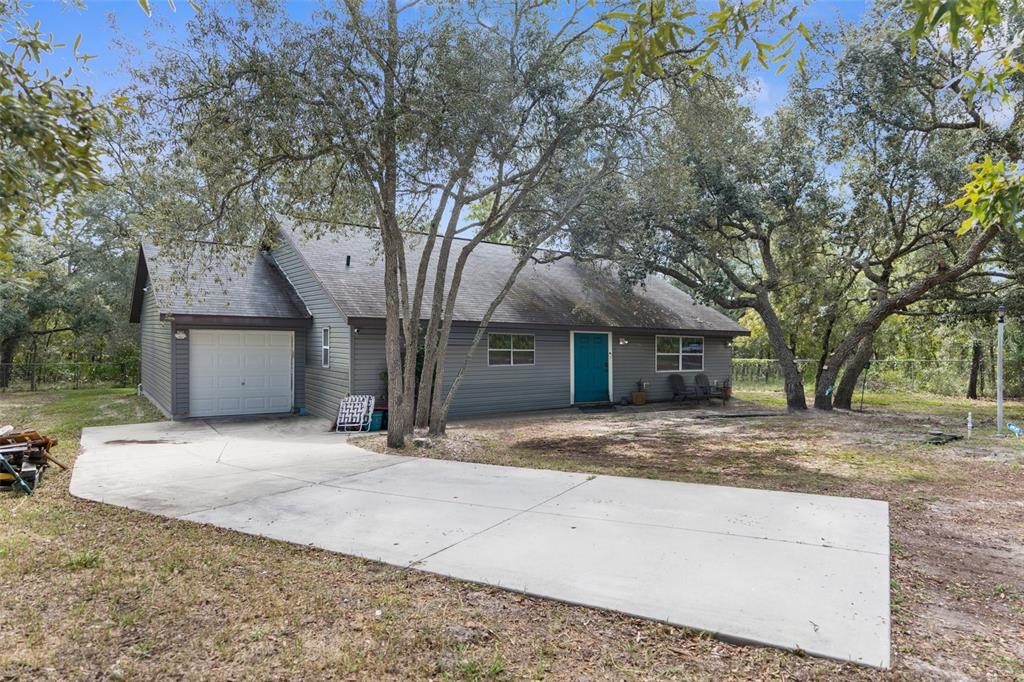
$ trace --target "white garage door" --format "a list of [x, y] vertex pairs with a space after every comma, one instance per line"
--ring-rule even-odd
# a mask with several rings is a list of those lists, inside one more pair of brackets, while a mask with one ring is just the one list
[[195, 330], [190, 330], [189, 382], [189, 412], [191, 416], [216, 416], [290, 412], [293, 405], [293, 331]]

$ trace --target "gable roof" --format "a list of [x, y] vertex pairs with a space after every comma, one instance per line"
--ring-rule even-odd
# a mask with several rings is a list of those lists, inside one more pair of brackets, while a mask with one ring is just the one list
[[143, 292], [148, 283], [161, 316], [232, 317], [296, 320], [309, 320], [311, 316], [284, 277], [262, 253], [252, 254], [250, 250], [225, 252], [223, 246], [216, 250], [209, 246], [198, 244], [187, 258], [161, 257], [159, 247], [149, 244], [140, 245], [129, 321], [138, 322], [141, 316]]
[[[733, 336], [749, 333], [725, 314], [697, 302], [689, 295], [662, 277], [650, 276], [642, 283], [625, 290], [613, 265], [578, 262], [567, 256], [549, 263], [528, 263], [494, 314], [491, 323], [567, 327], [597, 327], [696, 332]], [[385, 315], [383, 255], [369, 230], [352, 229], [314, 239], [307, 238], [304, 228], [285, 222], [280, 233], [298, 251], [347, 318], [383, 319]], [[482, 242], [468, 258], [452, 319], [457, 322], [479, 322], [504, 285], [519, 258], [513, 248], [506, 245]], [[409, 276], [412, 281], [426, 241], [424, 235], [413, 235], [407, 245]], [[427, 315], [432, 297], [429, 288], [436, 270], [438, 243], [432, 255], [423, 307]], [[460, 252], [469, 240], [459, 239], [454, 241], [449, 266], [450, 273]]]

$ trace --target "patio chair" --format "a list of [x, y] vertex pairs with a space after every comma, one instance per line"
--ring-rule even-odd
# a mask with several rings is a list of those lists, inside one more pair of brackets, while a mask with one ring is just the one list
[[708, 378], [705, 374], [701, 373], [696, 375], [695, 380], [698, 392], [701, 394], [701, 398], [709, 402], [714, 399], [721, 399], [723, 406], [725, 403], [725, 398], [723, 389], [716, 386], [712, 386]]
[[375, 402], [375, 397], [371, 395], [351, 395], [343, 398], [340, 402], [339, 411], [335, 430], [339, 432], [364, 431], [369, 431]]
[[684, 376], [677, 374], [673, 374], [668, 377], [673, 394], [672, 401], [682, 402], [689, 400], [696, 400], [700, 398], [700, 394], [696, 387], [688, 385]]

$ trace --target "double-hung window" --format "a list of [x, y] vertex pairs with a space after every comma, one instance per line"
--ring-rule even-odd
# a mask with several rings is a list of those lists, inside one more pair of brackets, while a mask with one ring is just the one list
[[321, 357], [321, 366], [324, 368], [328, 368], [330, 364], [330, 327], [323, 327], [322, 330]]
[[488, 337], [488, 366], [535, 365], [535, 336], [531, 334], [512, 334], [490, 333]]
[[656, 340], [656, 371], [660, 372], [679, 371], [703, 371], [704, 341], [702, 337], [668, 336], [657, 335]]

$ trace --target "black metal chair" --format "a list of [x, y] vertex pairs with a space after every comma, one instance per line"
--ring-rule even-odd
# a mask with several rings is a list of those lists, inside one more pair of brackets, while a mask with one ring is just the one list
[[709, 402], [713, 399], [717, 399], [721, 400], [724, 406], [725, 400], [724, 391], [719, 387], [712, 386], [707, 376], [702, 373], [698, 373], [695, 378], [697, 389], [703, 399]]
[[700, 394], [696, 387], [693, 387], [687, 384], [684, 377], [678, 374], [673, 374], [668, 377], [671, 388], [673, 392], [673, 401], [682, 402], [689, 400], [696, 400], [700, 398]]

